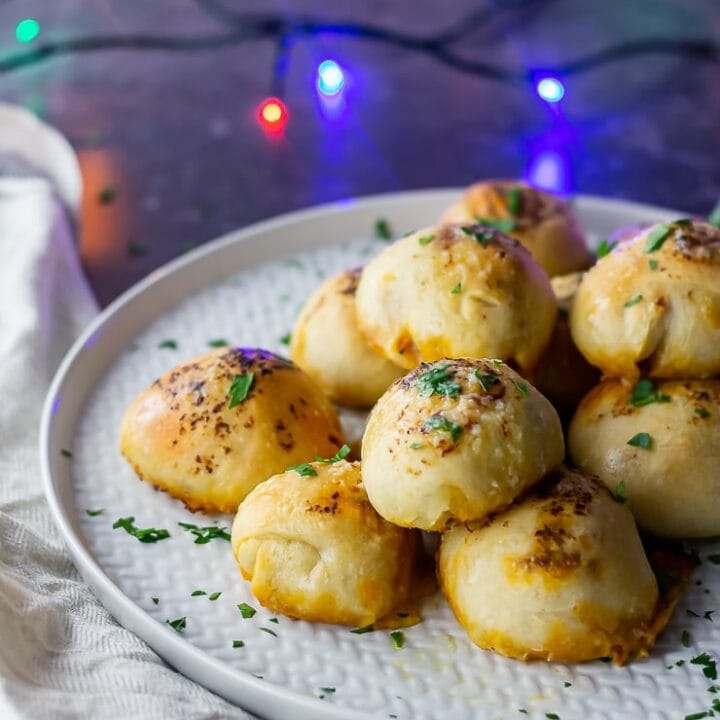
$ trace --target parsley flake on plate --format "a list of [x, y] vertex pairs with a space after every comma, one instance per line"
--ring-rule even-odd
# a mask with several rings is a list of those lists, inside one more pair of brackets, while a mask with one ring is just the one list
[[647, 236], [645, 247], [645, 253], [648, 254], [659, 250], [663, 245], [672, 230], [669, 224], [662, 224], [653, 228], [653, 229]]
[[462, 290], [462, 286], [461, 282], [459, 282], [450, 290], [451, 294], [460, 294]]
[[233, 640], [232, 643], [232, 647], [235, 648], [241, 648], [245, 645], [244, 641], [240, 640]]
[[695, 414], [702, 418], [707, 418], [711, 416], [711, 413], [705, 408], [700, 406], [696, 406], [694, 409]]
[[167, 339], [159, 343], [158, 348], [163, 349], [168, 349], [175, 350], [179, 347], [177, 341], [171, 339]]
[[207, 595], [207, 593], [205, 591], [201, 590], [196, 590], [191, 593], [191, 597], [202, 596]]
[[182, 617], [174, 620], [166, 620], [166, 622], [171, 627], [178, 632], [182, 632], [186, 627], [186, 617]]
[[241, 614], [243, 619], [247, 619], [251, 618], [255, 615], [257, 611], [251, 606], [244, 602], [243, 603], [236, 605]]
[[423, 246], [428, 244], [434, 240], [434, 235], [430, 234], [431, 235], [425, 235], [420, 237], [418, 240], [419, 245]]
[[222, 592], [220, 591], [216, 591], [208, 595], [208, 600], [213, 602], [215, 601], [221, 596]]
[[393, 234], [392, 229], [387, 219], [380, 218], [376, 220], [374, 228], [375, 236], [378, 238], [386, 241], [392, 239]]
[[159, 603], [159, 598], [155, 596], [154, 596], [150, 598], [152, 599], [150, 600], [154, 603], [152, 604], [158, 605]]
[[280, 343], [285, 345], [289, 345], [291, 341], [291, 333], [288, 332], [279, 339]]
[[254, 372], [247, 372], [249, 373], [236, 375], [232, 383], [228, 392], [228, 408], [232, 408], [244, 401], [247, 397], [254, 380]]
[[685, 630], [682, 631], [681, 639], [681, 643], [683, 647], [688, 648], [690, 647], [691, 641], [691, 637], [689, 631]]
[[707, 652], [703, 652], [690, 660], [691, 664], [702, 666], [703, 673], [708, 679], [717, 680], [717, 668], [716, 661], [711, 658]]
[[220, 338], [208, 341], [208, 346], [212, 348], [218, 348], [227, 346], [230, 344], [226, 339]]
[[224, 527], [212, 526], [200, 527], [191, 523], [177, 522], [180, 527], [195, 536], [194, 544], [206, 544], [215, 539], [221, 539], [230, 542], [231, 536]]
[[263, 627], [260, 627], [259, 630], [271, 635], [275, 637], [278, 637], [276, 632], [271, 629]]
[[100, 508], [101, 509], [86, 509], [86, 514], [91, 517], [95, 517], [103, 514], [104, 513], [104, 509]]
[[66, 458], [71, 458], [73, 457], [72, 452], [64, 448], [63, 447], [60, 451], [61, 455]]
[[144, 529], [137, 529], [134, 524], [135, 516], [120, 518], [113, 523], [113, 529], [123, 528], [129, 534], [135, 537], [142, 543], [155, 543], [170, 537], [169, 532], [165, 529], [148, 528]]
[[637, 304], [643, 300], [643, 294], [637, 294], [631, 298], [624, 303], [624, 307], [627, 308], [631, 307]]
[[366, 626], [361, 627], [350, 630], [351, 633], [356, 634], [363, 634], [375, 631], [374, 626], [371, 624]]
[[323, 458], [319, 456], [315, 456], [315, 461], [326, 464], [330, 464], [338, 462], [346, 458], [351, 450], [347, 444], [343, 444], [343, 446], [339, 449], [335, 455], [330, 458]]
[[401, 630], [397, 630], [390, 633], [389, 637], [394, 648], [399, 649], [404, 648], [405, 640], [404, 634]]

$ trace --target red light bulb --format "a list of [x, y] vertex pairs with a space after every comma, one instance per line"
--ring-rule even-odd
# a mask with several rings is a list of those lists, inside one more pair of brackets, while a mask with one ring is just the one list
[[258, 110], [258, 119], [260, 124], [265, 131], [269, 133], [280, 133], [285, 127], [288, 120], [288, 111], [285, 105], [280, 99], [273, 97], [269, 97], [262, 102]]

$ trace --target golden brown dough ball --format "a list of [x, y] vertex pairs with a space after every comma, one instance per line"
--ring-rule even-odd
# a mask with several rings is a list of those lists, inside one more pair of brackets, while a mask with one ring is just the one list
[[371, 413], [362, 443], [363, 481], [371, 502], [380, 515], [397, 525], [432, 530], [443, 530], [452, 522], [464, 522], [480, 518], [507, 505], [562, 460], [564, 453], [563, 436], [557, 413], [547, 399], [501, 361], [459, 359], [421, 365], [396, 382], [379, 401]]
[[446, 210], [440, 222], [480, 222], [487, 220], [499, 223], [504, 232], [520, 241], [531, 253], [550, 276], [561, 275], [588, 268], [593, 259], [586, 245], [584, 233], [570, 206], [565, 200], [520, 181], [498, 180], [481, 182], [470, 186], [460, 200]]
[[581, 272], [551, 278], [551, 282], [558, 304], [558, 318], [549, 344], [531, 375], [532, 381], [539, 391], [549, 399], [564, 419], [572, 413], [584, 395], [601, 380], [599, 371], [587, 362], [573, 342], [569, 326], [569, 313], [582, 276]]
[[192, 510], [234, 512], [242, 499], [259, 483], [289, 466], [315, 456], [332, 456], [344, 441], [339, 421], [333, 406], [313, 380], [290, 362], [265, 350], [234, 347], [209, 352], [177, 366], [157, 380], [134, 400], [124, 415], [120, 433], [121, 451], [142, 479], [180, 499]]
[[363, 626], [373, 623], [387, 615], [408, 598], [423, 554], [421, 533], [394, 526], [381, 518], [370, 505], [362, 485], [359, 464], [342, 461], [326, 464], [314, 462], [275, 476], [258, 486], [240, 505], [232, 527], [232, 550], [243, 577], [251, 582], [252, 593], [265, 607], [292, 617], [311, 621]]
[[316, 380], [330, 397], [340, 404], [355, 407], [371, 407], [392, 382], [403, 374], [403, 370], [370, 348], [367, 342], [358, 329], [355, 307], [355, 296], [362, 269], [348, 270], [325, 281], [306, 302], [297, 320], [291, 336], [290, 353], [293, 361]]
[[594, 480], [563, 468], [550, 476], [528, 496], [484, 524], [456, 526], [442, 537], [438, 558], [438, 571], [441, 587], [458, 620], [476, 645], [515, 659], [577, 662], [610, 656], [620, 664], [630, 656], [646, 655], [663, 623], [654, 622], [658, 593], [657, 583], [642, 546], [631, 513]]
[[549, 279], [531, 255], [516, 241], [491, 228], [480, 226], [445, 225], [437, 228], [422, 230], [393, 243], [364, 268], [357, 291], [356, 300], [359, 327], [370, 343], [392, 362], [409, 369], [424, 361], [431, 361], [446, 357], [494, 357], [513, 362], [523, 369], [532, 368], [550, 339], [556, 316], [556, 305]]
[[651, 381], [644, 378], [635, 386], [617, 381], [606, 381], [592, 390], [581, 402], [569, 428], [568, 449], [573, 462], [585, 471], [597, 476], [612, 492], [627, 498], [627, 504], [641, 527], [656, 535], [677, 538], [700, 538], [720, 535], [720, 380]]
[[620, 244], [585, 274], [576, 295], [570, 318], [571, 332], [576, 345], [590, 363], [600, 368], [605, 375], [634, 379], [643, 374], [652, 377], [708, 377], [720, 372], [720, 229], [699, 221], [682, 220], [651, 226], [632, 239]]

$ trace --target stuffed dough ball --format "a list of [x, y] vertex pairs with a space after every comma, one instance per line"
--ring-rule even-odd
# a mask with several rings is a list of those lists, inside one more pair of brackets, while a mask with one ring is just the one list
[[575, 344], [590, 363], [601, 369], [605, 375], [635, 379], [642, 374], [652, 377], [707, 377], [720, 373], [720, 229], [703, 222], [687, 220], [652, 225], [633, 238], [618, 245], [585, 274], [576, 294], [570, 317], [570, 327]]
[[274, 476], [257, 487], [240, 505], [232, 527], [232, 550], [243, 577], [251, 582], [251, 591], [263, 606], [297, 619], [351, 625], [366, 626], [386, 616], [407, 599], [414, 585], [423, 554], [422, 533], [397, 527], [382, 519], [369, 503], [362, 485], [359, 464], [342, 460], [331, 463], [313, 462]]
[[231, 347], [209, 352], [179, 365], [157, 380], [134, 400], [123, 417], [120, 433], [121, 452], [142, 479], [183, 501], [190, 510], [235, 512], [239, 503], [256, 485], [292, 464], [305, 461], [308, 457], [333, 455], [344, 442], [341, 426], [334, 408], [311, 377], [283, 358], [262, 349]]
[[354, 407], [371, 407], [394, 380], [403, 374], [403, 370], [372, 349], [358, 329], [355, 306], [355, 295], [362, 270], [358, 268], [344, 272], [325, 281], [306, 302], [297, 320], [291, 336], [290, 354], [293, 361], [316, 380], [327, 394], [339, 404]]
[[592, 261], [592, 256], [586, 245], [584, 232], [567, 201], [520, 181], [497, 180], [476, 183], [468, 188], [460, 200], [445, 211], [441, 218], [442, 223], [482, 223], [486, 221], [493, 223], [528, 249], [550, 277], [588, 268]]
[[361, 331], [372, 345], [392, 362], [409, 369], [424, 361], [433, 361], [445, 357], [497, 357], [528, 370], [535, 364], [549, 341], [556, 318], [556, 302], [547, 275], [522, 245], [493, 228], [477, 225], [445, 225], [414, 233], [392, 244], [369, 263], [363, 271], [356, 294], [357, 316]]
[[600, 372], [587, 362], [574, 344], [569, 327], [569, 315], [576, 292], [582, 278], [581, 272], [551, 278], [551, 282], [558, 304], [558, 318], [549, 344], [531, 375], [532, 382], [540, 392], [548, 398], [564, 419], [570, 416], [583, 396], [600, 381]]
[[598, 385], [583, 399], [570, 425], [568, 436], [569, 455], [577, 466], [596, 476], [614, 493], [624, 499], [641, 527], [654, 535], [676, 538], [705, 538], [720, 535], [720, 380], [683, 380], [654, 382], [646, 378], [633, 385], [611, 380]]
[[442, 536], [438, 559], [438, 575], [442, 590], [460, 623], [476, 645], [514, 659], [577, 662], [611, 656], [619, 665], [630, 657], [646, 655], [663, 623], [654, 622], [659, 593], [656, 579], [646, 556], [631, 513], [594, 480], [564, 468], [552, 473], [534, 491], [501, 514], [492, 516], [485, 524], [458, 525]]
[[363, 481], [371, 503], [384, 518], [400, 526], [443, 531], [452, 523], [479, 519], [509, 504], [561, 461], [564, 455], [563, 437], [558, 415], [548, 400], [510, 368], [496, 360], [456, 359], [422, 365], [394, 383], [380, 399], [371, 413], [362, 442]]

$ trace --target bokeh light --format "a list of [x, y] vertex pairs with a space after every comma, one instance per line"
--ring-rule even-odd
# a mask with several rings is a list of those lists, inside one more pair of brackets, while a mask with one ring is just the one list
[[541, 99], [550, 103], [556, 103], [560, 101], [565, 94], [565, 89], [563, 85], [558, 79], [550, 77], [544, 77], [536, 83], [536, 90]]
[[40, 33], [40, 25], [38, 21], [33, 18], [26, 18], [17, 23], [15, 32], [17, 40], [22, 43], [28, 43], [34, 40]]
[[273, 133], [281, 132], [286, 126], [288, 119], [288, 111], [285, 105], [280, 99], [273, 97], [269, 97], [262, 102], [258, 110], [258, 120], [265, 131]]
[[338, 64], [332, 60], [324, 60], [318, 67], [318, 71], [317, 86], [320, 93], [327, 96], [332, 96], [337, 94], [342, 90], [345, 83], [344, 73]]

